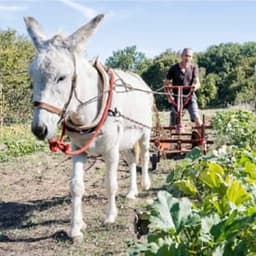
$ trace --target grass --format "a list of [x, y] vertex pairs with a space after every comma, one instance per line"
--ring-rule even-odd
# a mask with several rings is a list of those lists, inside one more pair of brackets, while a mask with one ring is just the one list
[[0, 162], [4, 162], [13, 159], [11, 158], [22, 156], [36, 152], [46, 150], [47, 146], [47, 144], [43, 142], [36, 140], [36, 139], [31, 132], [30, 127], [30, 125], [26, 124], [13, 124], [15, 125], [8, 126], [4, 126], [0, 128]]

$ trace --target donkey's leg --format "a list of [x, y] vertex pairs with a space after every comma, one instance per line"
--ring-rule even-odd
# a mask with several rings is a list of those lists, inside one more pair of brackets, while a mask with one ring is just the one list
[[142, 187], [144, 190], [148, 190], [150, 188], [151, 184], [151, 183], [148, 171], [149, 160], [149, 156], [150, 138], [150, 131], [145, 131], [144, 135], [143, 136], [140, 140], [141, 153], [142, 171], [142, 178], [141, 183]]
[[82, 211], [82, 197], [84, 193], [84, 183], [83, 179], [84, 169], [84, 164], [86, 159], [86, 155], [84, 154], [80, 154], [82, 155], [74, 156], [72, 157], [73, 165], [71, 182], [70, 183], [70, 187], [72, 198], [72, 204], [71, 223], [71, 227], [70, 236], [75, 239], [82, 240], [83, 236], [82, 232], [80, 231], [85, 227], [85, 223], [83, 222]]
[[129, 191], [127, 195], [127, 198], [131, 199], [135, 199], [138, 194], [137, 183], [137, 176], [136, 165], [136, 161], [135, 152], [132, 150], [127, 150], [125, 153], [126, 159], [129, 166], [130, 174], [130, 184]]
[[106, 185], [108, 200], [108, 207], [106, 216], [105, 223], [113, 223], [115, 220], [117, 216], [116, 197], [115, 199], [116, 195], [118, 186], [117, 181], [117, 172], [119, 160], [119, 146], [116, 145], [116, 146], [106, 153], [104, 155], [105, 160], [107, 169], [106, 176]]

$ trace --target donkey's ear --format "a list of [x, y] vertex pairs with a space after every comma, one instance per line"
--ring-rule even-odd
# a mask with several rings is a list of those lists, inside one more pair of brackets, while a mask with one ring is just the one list
[[90, 22], [85, 25], [81, 27], [67, 38], [68, 43], [71, 49], [72, 50], [76, 51], [80, 51], [84, 50], [85, 46], [85, 44], [90, 37], [92, 36], [99, 24], [102, 20], [104, 16], [105, 15], [101, 14], [92, 19]]
[[40, 51], [41, 48], [43, 48], [43, 44], [46, 40], [47, 39], [43, 30], [40, 24], [32, 17], [24, 17], [24, 19], [28, 33], [29, 34], [31, 38], [33, 43], [38, 51]]

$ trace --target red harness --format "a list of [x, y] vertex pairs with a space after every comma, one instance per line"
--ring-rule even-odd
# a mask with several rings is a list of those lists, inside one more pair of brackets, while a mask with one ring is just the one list
[[[104, 111], [99, 122], [96, 127], [92, 135], [88, 141], [84, 146], [77, 150], [73, 151], [71, 151], [70, 144], [64, 142], [64, 139], [66, 127], [65, 120], [63, 122], [62, 127], [62, 131], [60, 139], [53, 138], [48, 141], [50, 149], [53, 152], [61, 151], [67, 155], [72, 155], [70, 156], [78, 155], [87, 151], [99, 133], [108, 115], [108, 111], [109, 111], [112, 99], [113, 94], [114, 80], [114, 72], [111, 70], [109, 70], [110, 76], [108, 97], [104, 109]], [[47, 110], [51, 112], [59, 114], [63, 112], [62, 111], [50, 105], [44, 103], [38, 102], [37, 101], [34, 105], [38, 106]]]

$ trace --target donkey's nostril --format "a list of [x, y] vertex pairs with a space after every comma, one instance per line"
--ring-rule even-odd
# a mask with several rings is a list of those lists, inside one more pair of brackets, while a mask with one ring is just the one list
[[47, 132], [47, 126], [43, 124], [43, 125], [38, 126], [34, 127], [32, 127], [32, 131], [38, 139], [43, 140], [46, 138]]

